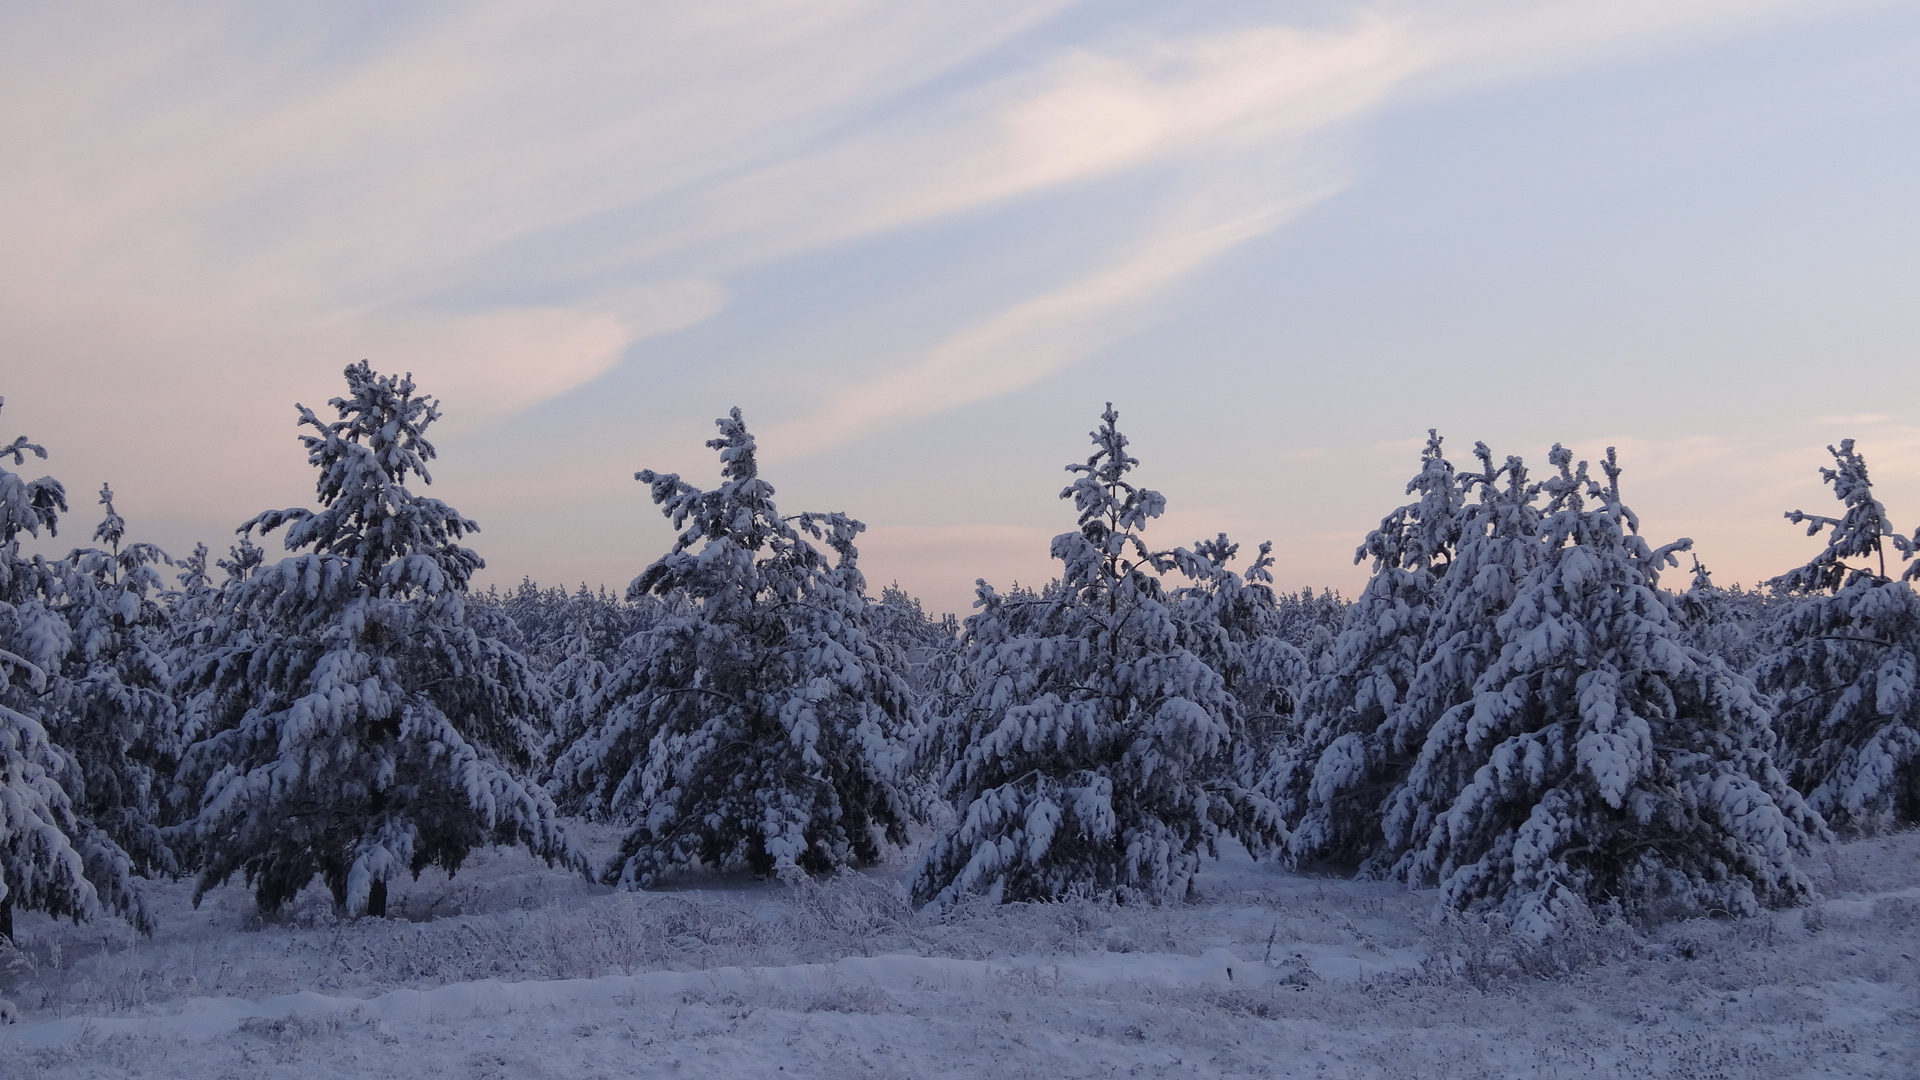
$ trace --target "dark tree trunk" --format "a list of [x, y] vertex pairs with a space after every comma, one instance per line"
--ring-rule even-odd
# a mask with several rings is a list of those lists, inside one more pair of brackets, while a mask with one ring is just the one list
[[370, 888], [366, 913], [368, 917], [377, 918], [385, 918], [387, 913], [387, 884], [385, 880], [377, 880], [371, 883]]
[[12, 903], [10, 899], [0, 899], [0, 941], [13, 942], [13, 935]]

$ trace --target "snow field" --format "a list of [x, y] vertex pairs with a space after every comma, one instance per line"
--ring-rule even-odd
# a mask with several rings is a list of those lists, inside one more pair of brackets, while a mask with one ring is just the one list
[[923, 913], [904, 904], [903, 866], [796, 888], [733, 880], [653, 893], [607, 893], [508, 850], [486, 851], [454, 879], [431, 875], [394, 892], [395, 920], [335, 921], [321, 891], [305, 893], [279, 922], [260, 924], [243, 889], [225, 888], [191, 910], [185, 885], [156, 889], [160, 931], [150, 942], [109, 927], [21, 917], [23, 951], [10, 955], [0, 987], [22, 1009], [22, 1023], [0, 1029], [0, 1077], [154, 1076], [741, 1077], [923, 1077], [1288, 1076], [1339, 1077], [1914, 1077], [1920, 1051], [1920, 832], [1828, 848], [1808, 869], [1828, 899], [1816, 906], [1745, 920], [1689, 920], [1642, 933], [1618, 924], [1586, 926], [1543, 948], [1487, 923], [1437, 918], [1434, 895], [1381, 884], [1294, 877], [1234, 856], [1206, 867], [1195, 903], [1131, 908], [1081, 901]]

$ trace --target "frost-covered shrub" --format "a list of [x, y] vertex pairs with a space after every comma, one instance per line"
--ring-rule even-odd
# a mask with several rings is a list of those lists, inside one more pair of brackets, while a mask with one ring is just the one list
[[948, 906], [976, 893], [996, 901], [1053, 900], [1077, 894], [1153, 900], [1185, 896], [1203, 856], [1226, 834], [1260, 851], [1280, 839], [1280, 825], [1270, 802], [1252, 791], [1234, 753], [1250, 736], [1245, 714], [1220, 675], [1189, 647], [1218, 633], [1205, 604], [1193, 607], [1168, 594], [1158, 576], [1179, 566], [1211, 577], [1220, 559], [1148, 550], [1140, 533], [1165, 507], [1161, 494], [1134, 486], [1126, 476], [1136, 465], [1110, 405], [1092, 436], [1096, 449], [1063, 493], [1080, 510], [1079, 529], [1054, 538], [1051, 553], [1064, 564], [1060, 587], [1042, 596], [1012, 602], [981, 582], [977, 613], [967, 620], [966, 653], [974, 691], [952, 714], [936, 721], [946, 733], [928, 741], [955, 748], [943, 784], [960, 809], [959, 820], [925, 852], [912, 885], [916, 902]]
[[1438, 886], [1450, 906], [1504, 911], [1524, 933], [1545, 934], [1571, 924], [1591, 904], [1617, 899], [1631, 912], [1750, 912], [1803, 899], [1811, 887], [1790, 856], [1824, 827], [1774, 766], [1769, 710], [1747, 679], [1686, 644], [1656, 575], [1687, 542], [1653, 550], [1638, 534], [1638, 520], [1619, 499], [1617, 466], [1609, 450], [1605, 484], [1593, 483], [1558, 445], [1549, 458], [1560, 472], [1541, 487], [1549, 495], [1543, 556], [1495, 627], [1498, 657], [1476, 680], [1473, 698], [1449, 709], [1429, 733], [1419, 758], [1390, 805], [1384, 829], [1407, 845], [1390, 872], [1416, 885]]
[[239, 571], [230, 579], [179, 683], [190, 697], [187, 730], [192, 739], [177, 779], [195, 814], [179, 832], [201, 857], [198, 895], [242, 872], [263, 911], [273, 911], [318, 876], [346, 911], [383, 915], [387, 882], [394, 875], [436, 866], [452, 872], [476, 846], [516, 842], [551, 860], [576, 859], [545, 792], [526, 778], [539, 748], [533, 718], [546, 709], [545, 691], [523, 658], [501, 642], [477, 634], [464, 620], [466, 589], [482, 559], [457, 541], [478, 527], [441, 501], [416, 495], [405, 484], [435, 456], [424, 430], [439, 416], [437, 402], [415, 395], [412, 379], [378, 375], [364, 362], [345, 369], [350, 395], [330, 400], [340, 419], [329, 424], [300, 406], [309, 462], [319, 470], [320, 510], [267, 511], [241, 527], [242, 534], [286, 526], [286, 547], [305, 554]]
[[[622, 662], [594, 697], [582, 734], [554, 763], [552, 785], [566, 804], [631, 828], [604, 874], [609, 883], [644, 886], [675, 870], [701, 866], [789, 876], [869, 863], [906, 839], [907, 805], [897, 779], [911, 700], [897, 652], [872, 636], [854, 539], [864, 526], [840, 513], [780, 517], [771, 485], [759, 476], [755, 442], [735, 408], [708, 445], [721, 453], [722, 484], [705, 492], [670, 474], [637, 473], [680, 533], [672, 549], [633, 581], [629, 597], [657, 596], [663, 603], [654, 623], [625, 642]], [[833, 552], [831, 560], [809, 538]]]
[[1428, 926], [1423, 974], [1442, 983], [1460, 983], [1483, 992], [1514, 981], [1548, 979], [1594, 968], [1608, 963], [1639, 958], [1647, 953], [1647, 945], [1616, 902], [1571, 909], [1550, 937], [1515, 926], [1513, 920], [1498, 911], [1474, 916], [1446, 910]]
[[[1795, 785], [1832, 825], [1853, 832], [1871, 832], [1920, 820], [1920, 609], [1912, 582], [1920, 576], [1920, 562], [1911, 562], [1899, 581], [1888, 576], [1884, 550], [1891, 545], [1904, 561], [1913, 559], [1916, 542], [1894, 531], [1872, 490], [1864, 462], [1849, 439], [1832, 449], [1837, 468], [1821, 471], [1847, 509], [1838, 519], [1792, 511], [1789, 520], [1809, 523], [1809, 536], [1830, 529], [1826, 548], [1805, 566], [1775, 579], [1776, 586], [1806, 596], [1779, 621], [1772, 636], [1780, 649], [1757, 664], [1757, 680], [1776, 697], [1785, 764]], [[1866, 566], [1852, 565], [1847, 559], [1869, 559]]]

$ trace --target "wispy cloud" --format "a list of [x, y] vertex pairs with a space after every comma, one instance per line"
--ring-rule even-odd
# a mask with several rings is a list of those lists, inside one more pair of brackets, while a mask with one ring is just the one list
[[[824, 410], [774, 425], [768, 441], [786, 456], [799, 456], [845, 444], [865, 434], [1000, 395], [1042, 380], [1138, 327], [1148, 304], [1163, 290], [1247, 238], [1272, 228], [1294, 207], [1274, 206], [1229, 221], [1184, 221], [1170, 224], [1131, 249], [1118, 263], [1007, 308], [938, 345], [911, 366], [894, 369], [838, 393]], [[1116, 312], [1131, 308], [1136, 318], [1118, 317]]]
[[[874, 325], [855, 376], [773, 411], [767, 441], [789, 454], [847, 444], [891, 425], [1012, 392], [1065, 369], [1149, 324], [1196, 276], [1350, 184], [1367, 123], [1400, 102], [1604, 61], [1833, 8], [1830, 0], [1480, 0], [1359, 5], [1306, 23], [1253, 2], [1181, 7], [1149, 15], [1075, 0], [843, 0], [634, 5], [607, 0], [562, 8], [513, 2], [415, 8], [220, 5], [101, 9], [31, 4], [0, 8], [0, 139], [14, 149], [0, 173], [0, 353], [13, 417], [42, 403], [64, 423], [34, 429], [86, 472], [163, 482], [180, 458], [207, 462], [236, 513], [268, 482], [254, 447], [286, 444], [288, 403], [330, 395], [340, 366], [362, 357], [415, 373], [450, 404], [448, 430], [472, 430], [594, 383], [650, 339], [727, 316], [745, 277], [783, 262], [1013, 215], [1050, 201], [1110, 200], [1078, 255], [1025, 271], [1019, 291], [1001, 288], [992, 252], [922, 251], [907, 272], [943, 282], [960, 314], [938, 326], [889, 327], [855, 296], [812, 319]], [[136, 431], [205, 412], [216, 398], [226, 419], [173, 425], [166, 457], [87, 439], [88, 430]]]
[[1044, 66], [976, 92], [950, 108], [977, 110], [944, 123], [876, 131], [741, 181], [719, 200], [755, 211], [744, 231], [778, 234], [777, 218], [817, 222], [805, 243], [815, 244], [1143, 169], [1184, 171], [1186, 184], [1211, 204], [1196, 216], [1192, 204], [1141, 208], [1154, 224], [1104, 266], [986, 315], [968, 329], [779, 426], [777, 443], [801, 453], [841, 445], [876, 430], [1029, 386], [1145, 325], [1156, 299], [1230, 250], [1342, 190], [1353, 173], [1347, 142], [1326, 137], [1376, 115], [1400, 96], [1458, 88], [1496, 77], [1518, 78], [1627, 51], [1658, 48], [1700, 33], [1805, 12], [1805, 3], [1702, 4], [1470, 4], [1375, 11], [1336, 31], [1258, 24], [1182, 38], [1122, 38], [1068, 49]]

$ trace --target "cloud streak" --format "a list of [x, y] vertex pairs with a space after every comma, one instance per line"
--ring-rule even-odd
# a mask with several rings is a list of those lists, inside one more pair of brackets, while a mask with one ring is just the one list
[[[899, 275], [953, 300], [941, 320], [896, 325], [881, 298], [842, 295], [807, 318], [865, 329], [850, 368], [765, 410], [767, 445], [785, 456], [849, 445], [891, 426], [1012, 393], [1070, 368], [1160, 318], [1203, 273], [1351, 184], [1369, 123], [1403, 103], [1610, 61], [1831, 11], [1827, 0], [1389, 2], [1355, 6], [1308, 24], [1252, 2], [1180, 7], [1149, 16], [1079, 0], [844, 0], [636, 5], [606, 1], [563, 8], [508, 2], [398, 9], [333, 4], [100, 9], [23, 3], [0, 9], [0, 140], [17, 149], [0, 168], [0, 360], [11, 417], [42, 416], [33, 434], [64, 452], [75, 477], [111, 475], [137, 508], [142, 487], [165, 491], [180, 460], [201, 463], [223, 519], [282, 502], [299, 458], [287, 449], [290, 402], [325, 400], [348, 361], [413, 372], [449, 405], [446, 431], [475, 433], [605, 380], [664, 336], [733, 318], [753, 276], [802, 260], [857, 262], [865, 245], [915, 248]], [[749, 387], [777, 373], [746, 332], [742, 358], [717, 362], [716, 385]], [[168, 454], [93, 433], [155, 431], [162, 417]], [[258, 461], [263, 446], [289, 458], [284, 467]], [[1003, 224], [1025, 212], [1035, 237]], [[1026, 261], [1026, 241], [1056, 257]]]

